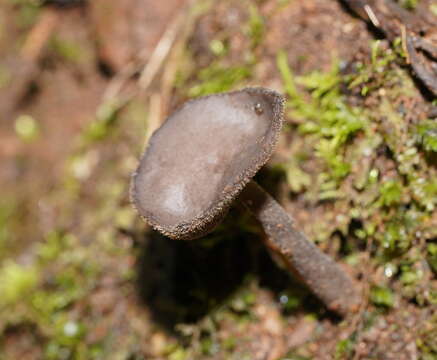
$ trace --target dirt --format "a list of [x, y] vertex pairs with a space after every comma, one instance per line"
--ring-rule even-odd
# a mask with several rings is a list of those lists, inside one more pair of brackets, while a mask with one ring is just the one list
[[[338, 1], [311, 0], [301, 1], [140, 1], [136, 0], [75, 2], [71, 7], [39, 6], [36, 1], [5, 1], [0, 4], [0, 189], [0, 280], [12, 289], [0, 304], [0, 359], [247, 359], [258, 360], [300, 359], [433, 359], [437, 356], [436, 331], [436, 274], [431, 265], [437, 220], [432, 195], [427, 199], [408, 191], [404, 197], [377, 208], [379, 189], [398, 176], [403, 187], [411, 186], [408, 172], [416, 172], [424, 179], [436, 178], [435, 153], [410, 142], [408, 131], [427, 121], [427, 114], [433, 103], [424, 85], [412, 80], [412, 74], [401, 55], [372, 69], [374, 39], [378, 39], [381, 61], [391, 54], [392, 44]], [[261, 244], [262, 232], [243, 210], [234, 208], [223, 225], [203, 242], [172, 242], [151, 231], [137, 216], [129, 204], [129, 181], [147, 137], [179, 103], [225, 79], [219, 89], [260, 85], [286, 91], [278, 66], [278, 53], [286, 54], [292, 74], [303, 77], [312, 72], [329, 73], [337, 63], [342, 80], [371, 68], [371, 75], [354, 87], [341, 83], [341, 96], [347, 106], [356, 106], [372, 124], [338, 150], [351, 164], [351, 175], [341, 180], [338, 189], [344, 194], [335, 200], [318, 198], [321, 173], [327, 172], [323, 161], [315, 153], [314, 139], [298, 128], [306, 121], [288, 107], [286, 130], [267, 169], [258, 178], [321, 249], [336, 258], [366, 294], [362, 310], [343, 319], [330, 312], [304, 288], [277, 266]], [[360, 237], [369, 221], [380, 235], [390, 232], [392, 222], [407, 223], [403, 215], [417, 206], [407, 249], [385, 253], [387, 246], [376, 236]], [[23, 56], [23, 45], [36, 28], [50, 29], [42, 20], [48, 12], [57, 18], [54, 26], [31, 58]], [[148, 87], [140, 85], [157, 45], [168, 40], [169, 54], [161, 59]], [[285, 171], [297, 154], [300, 169], [312, 179], [299, 190], [292, 190]], [[367, 139], [365, 131], [383, 139], [369, 156], [353, 161], [353, 154]], [[359, 172], [377, 168], [381, 182], [361, 188], [357, 185]], [[410, 164], [392, 150], [395, 146], [416, 149]], [[311, 93], [300, 82], [297, 87], [304, 99], [311, 99]], [[429, 14], [430, 2], [419, 1], [419, 11]], [[178, 26], [175, 38], [168, 37], [170, 26]], [[112, 109], [114, 99], [126, 101]], [[2, 74], [11, 79], [2, 87]], [[385, 98], [396, 111], [389, 113]], [[386, 275], [393, 265], [397, 275]], [[365, 86], [371, 88], [369, 95], [363, 95]], [[2, 270], [15, 263], [10, 272]], [[183, 12], [183, 21], [174, 21]]]

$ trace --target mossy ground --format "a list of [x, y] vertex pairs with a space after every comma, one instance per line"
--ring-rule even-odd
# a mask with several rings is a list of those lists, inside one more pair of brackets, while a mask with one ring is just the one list
[[[295, 359], [437, 359], [437, 124], [426, 113], [433, 100], [414, 82], [404, 65], [401, 39], [393, 44], [378, 38], [335, 1], [229, 1], [196, 3], [186, 17], [185, 35], [178, 40], [147, 93], [124, 97], [124, 91], [105, 101], [101, 96], [115, 81], [98, 73], [93, 37], [77, 27], [88, 23], [73, 9], [70, 21], [50, 40], [37, 83], [38, 92], [24, 102], [0, 133], [4, 144], [13, 144], [5, 156], [0, 207], [0, 359]], [[275, 88], [287, 95], [286, 125], [274, 158], [257, 178], [294, 216], [303, 230], [324, 250], [339, 261], [363, 289], [366, 301], [359, 313], [343, 320], [330, 313], [305, 289], [274, 264], [260, 241], [263, 235], [256, 223], [237, 207], [211, 236], [192, 243], [169, 241], [150, 231], [130, 206], [128, 194], [130, 176], [143, 149], [145, 136], [178, 104], [191, 97], [257, 85]], [[8, 1], [0, 8], [13, 19], [17, 44], [37, 20], [40, 9], [33, 1]], [[428, 6], [427, 2], [408, 1], [406, 7]], [[0, 88], [9, 71], [0, 66]], [[66, 94], [65, 109], [53, 110], [64, 99], [58, 94]], [[17, 46], [3, 39], [0, 43], [6, 50]], [[126, 92], [138, 83], [130, 79]]]

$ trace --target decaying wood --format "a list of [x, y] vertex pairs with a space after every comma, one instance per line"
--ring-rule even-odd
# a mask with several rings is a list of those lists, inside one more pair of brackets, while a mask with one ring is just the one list
[[407, 64], [410, 65], [413, 73], [423, 84], [428, 89], [435, 95], [437, 94], [437, 19], [431, 13], [418, 11], [414, 12], [407, 11], [392, 0], [342, 0], [356, 15], [376, 28], [380, 31], [391, 41], [398, 37], [402, 39], [404, 43], [404, 47], [407, 53]]

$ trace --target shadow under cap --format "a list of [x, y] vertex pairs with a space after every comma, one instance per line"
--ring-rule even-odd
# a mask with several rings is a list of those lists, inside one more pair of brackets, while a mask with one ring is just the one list
[[186, 103], [171, 115], [166, 121], [152, 136], [138, 168], [132, 179], [131, 190], [132, 201], [141, 216], [157, 230], [173, 239], [194, 239], [211, 231], [223, 218], [232, 202], [254, 175], [269, 159], [274, 149], [283, 122], [283, 97], [277, 92], [261, 88], [247, 88], [240, 91], [212, 95], [195, 99]]

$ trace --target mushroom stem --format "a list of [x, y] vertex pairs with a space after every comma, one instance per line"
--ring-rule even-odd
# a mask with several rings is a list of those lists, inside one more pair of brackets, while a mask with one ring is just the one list
[[282, 258], [289, 269], [299, 277], [326, 305], [330, 309], [342, 315], [358, 310], [361, 301], [361, 297], [352, 280], [331, 258], [322, 252], [300, 231], [295, 228], [294, 221], [277, 202], [254, 181], [250, 181], [242, 191], [239, 198], [243, 204], [260, 222], [267, 236], [266, 245]]

